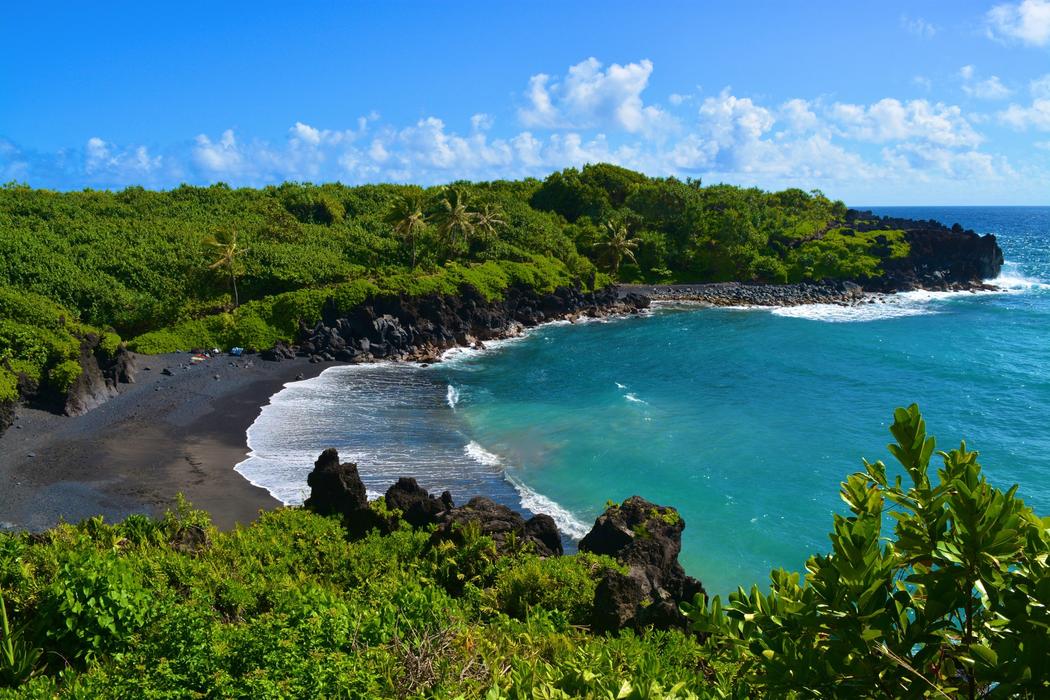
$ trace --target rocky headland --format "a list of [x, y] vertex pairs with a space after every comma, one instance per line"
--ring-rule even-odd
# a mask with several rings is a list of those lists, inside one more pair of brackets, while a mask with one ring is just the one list
[[331, 302], [325, 305], [321, 320], [312, 325], [302, 323], [297, 344], [279, 344], [261, 354], [264, 360], [278, 361], [297, 357], [308, 357], [313, 361], [367, 362], [381, 360], [437, 362], [444, 351], [454, 347], [480, 347], [486, 341], [521, 335], [527, 329], [553, 320], [588, 318], [639, 313], [650, 305], [647, 296], [609, 287], [593, 292], [585, 292], [579, 287], [560, 287], [546, 295], [518, 286], [509, 288], [502, 298], [488, 301], [472, 288], [466, 288], [457, 296], [428, 295], [423, 297], [395, 296], [377, 297], [351, 309], [340, 309]]

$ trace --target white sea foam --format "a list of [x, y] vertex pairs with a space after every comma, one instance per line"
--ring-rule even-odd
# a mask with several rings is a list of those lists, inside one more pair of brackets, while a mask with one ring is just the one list
[[[589, 528], [573, 514], [555, 501], [533, 490], [509, 474], [504, 471], [504, 477], [515, 489], [519, 495], [522, 507], [534, 513], [544, 513], [550, 515], [558, 526], [559, 530], [576, 540], [581, 538], [588, 533]], [[464, 453], [477, 462], [487, 467], [503, 467], [502, 462], [498, 456], [487, 450], [474, 440], [464, 447]]]
[[478, 442], [472, 441], [464, 447], [464, 452], [468, 457], [485, 466], [496, 467], [501, 465], [500, 457], [486, 450]]
[[954, 299], [975, 296], [1024, 293], [1036, 290], [1050, 289], [1050, 283], [1024, 275], [1016, 262], [1006, 261], [999, 276], [985, 282], [998, 288], [993, 290], [957, 291], [935, 291], [919, 290], [886, 295], [871, 295], [863, 303], [847, 306], [832, 304], [811, 304], [792, 307], [781, 307], [770, 309], [774, 315], [828, 322], [864, 322], [941, 313], [940, 303]]
[[916, 293], [905, 293], [887, 297], [876, 297], [874, 303], [863, 303], [852, 306], [844, 306], [833, 304], [811, 304], [796, 306], [770, 308], [771, 313], [777, 316], [827, 322], [866, 322], [938, 313], [936, 309], [930, 307], [928, 299], [906, 298], [906, 295]]
[[647, 402], [639, 398], [633, 393], [626, 393], [624, 397], [627, 401], [637, 403], [646, 404]]
[[575, 540], [581, 539], [589, 532], [590, 528], [569, 511], [553, 500], [537, 492], [508, 475], [507, 479], [519, 493], [523, 507], [534, 513], [545, 513], [553, 518], [560, 531]]
[[1005, 261], [1000, 276], [988, 282], [1006, 291], [1015, 293], [1035, 290], [1050, 289], [1050, 285], [1044, 281], [1023, 274], [1018, 263], [1011, 261]]
[[446, 393], [446, 401], [450, 408], [455, 409], [460, 399], [460, 391], [456, 387], [449, 383]]

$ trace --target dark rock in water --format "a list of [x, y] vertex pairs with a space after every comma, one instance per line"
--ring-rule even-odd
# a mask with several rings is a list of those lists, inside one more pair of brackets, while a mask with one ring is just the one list
[[161, 372], [162, 375], [169, 376], [173, 376], [173, 371], [172, 373], [171, 369], [166, 367]]
[[661, 627], [684, 626], [686, 621], [679, 611], [679, 603], [691, 601], [703, 588], [699, 581], [686, 575], [678, 560], [685, 523], [675, 509], [656, 505], [635, 495], [618, 506], [612, 506], [596, 519], [594, 527], [579, 543], [579, 550], [611, 556], [628, 568], [628, 574], [607, 571], [596, 590], [593, 625], [597, 630], [610, 631], [629, 626], [637, 628], [652, 625]]
[[531, 533], [526, 527], [526, 523], [520, 514], [503, 505], [495, 503], [491, 499], [479, 496], [472, 499], [463, 506], [457, 507], [443, 513], [436, 529], [431, 538], [431, 542], [452, 541], [459, 545], [463, 543], [463, 529], [473, 524], [478, 526], [479, 534], [491, 537], [499, 554], [503, 555], [515, 553], [523, 544], [530, 544], [539, 556], [552, 556], [560, 553], [560, 538], [556, 549], [549, 546], [548, 535], [543, 526], [535, 525]]
[[421, 487], [414, 478], [402, 477], [389, 488], [385, 495], [386, 506], [390, 509], [401, 510], [403, 519], [415, 528], [421, 528], [438, 522], [442, 513], [449, 510], [454, 506], [451, 495], [448, 491], [444, 492], [440, 498], [430, 495], [427, 490]]
[[884, 275], [865, 284], [869, 291], [904, 291], [920, 288], [939, 290], [967, 288], [998, 276], [1004, 263], [1003, 254], [994, 235], [989, 234], [982, 236], [957, 224], [950, 228], [935, 221], [920, 221], [890, 217], [879, 217], [868, 211], [849, 210], [846, 222], [858, 231], [903, 230], [909, 247], [909, 254], [904, 258], [884, 260]]
[[525, 287], [515, 286], [507, 289], [503, 299], [487, 300], [476, 289], [466, 286], [456, 295], [431, 295], [423, 297], [383, 296], [372, 298], [350, 309], [340, 309], [332, 298], [322, 308], [322, 321], [312, 326], [300, 325], [299, 348], [325, 359], [332, 357], [343, 362], [357, 362], [381, 359], [431, 361], [444, 350], [457, 345], [484, 347], [484, 341], [519, 334], [522, 328], [534, 326], [548, 319], [584, 314], [596, 316], [612, 313], [633, 313], [649, 305], [649, 298], [638, 294], [619, 295], [614, 287], [591, 293], [582, 291], [579, 287], [561, 287], [549, 294], [541, 294]]

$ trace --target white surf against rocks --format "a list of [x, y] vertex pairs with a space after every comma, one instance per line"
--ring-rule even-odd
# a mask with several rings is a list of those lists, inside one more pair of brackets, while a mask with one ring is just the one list
[[[545, 513], [553, 518], [560, 531], [575, 540], [579, 540], [589, 532], [590, 528], [580, 520], [570, 511], [551, 499], [532, 489], [510, 474], [504, 469], [502, 473], [518, 492], [522, 507], [533, 513]], [[491, 468], [504, 468], [500, 457], [487, 450], [474, 440], [464, 447], [465, 454], [479, 463]]]

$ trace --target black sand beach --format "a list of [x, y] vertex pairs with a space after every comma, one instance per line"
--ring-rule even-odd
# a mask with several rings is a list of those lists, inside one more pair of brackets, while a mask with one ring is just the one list
[[[120, 395], [80, 417], [65, 417], [22, 406], [13, 425], [0, 438], [0, 477], [7, 486], [0, 498], [0, 528], [42, 530], [62, 521], [73, 522], [102, 513], [110, 521], [134, 513], [160, 514], [171, 505], [180, 491], [197, 507], [207, 510], [219, 527], [226, 528], [253, 520], [259, 510], [280, 505], [263, 489], [253, 486], [232, 468], [247, 456], [246, 431], [271, 396], [292, 380], [316, 376], [331, 363], [311, 364], [304, 357], [282, 362], [265, 362], [256, 357], [220, 356], [190, 367], [188, 353], [138, 357], [136, 383], [120, 386]], [[169, 367], [172, 376], [161, 373]]]

